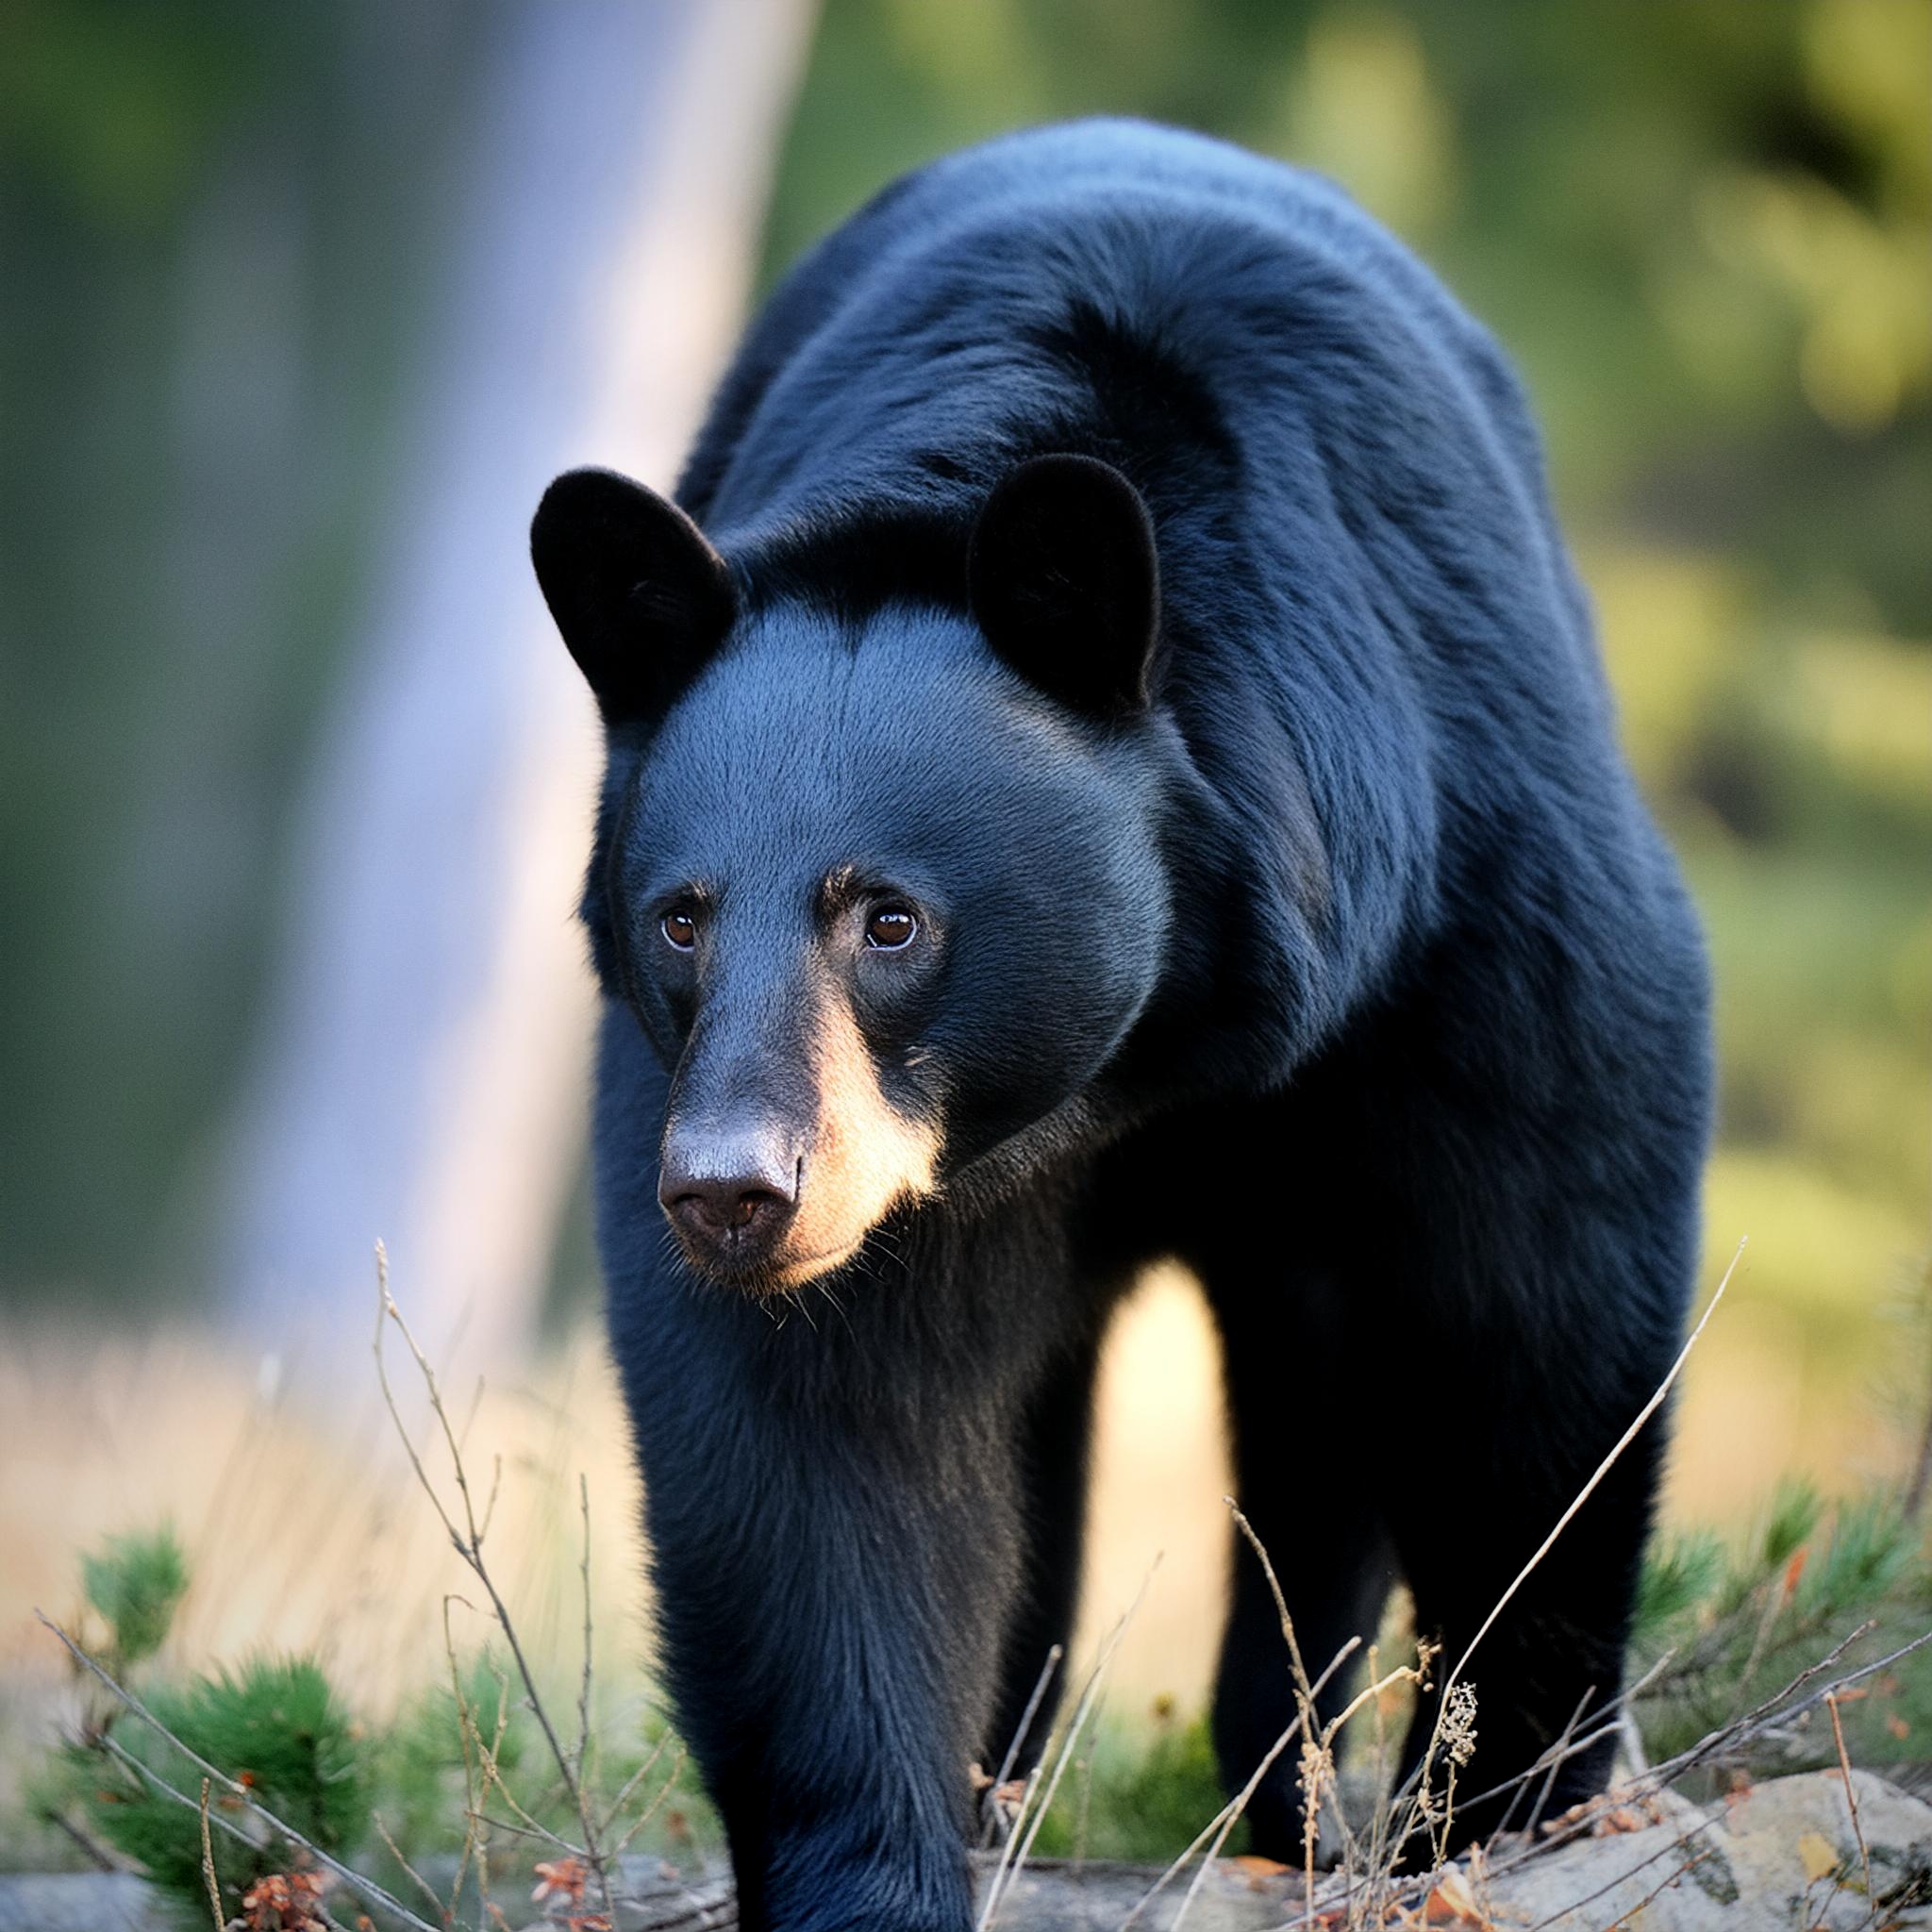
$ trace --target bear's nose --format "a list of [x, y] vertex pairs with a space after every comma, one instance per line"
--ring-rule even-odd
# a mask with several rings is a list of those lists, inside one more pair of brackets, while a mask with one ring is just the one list
[[664, 1149], [659, 1179], [659, 1204], [680, 1233], [702, 1250], [750, 1260], [776, 1238], [796, 1208], [800, 1165], [775, 1133], [756, 1132], [725, 1135], [673, 1135]]

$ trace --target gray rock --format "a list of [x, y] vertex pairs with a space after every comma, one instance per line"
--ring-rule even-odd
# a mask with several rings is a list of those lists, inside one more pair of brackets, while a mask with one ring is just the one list
[[1820, 1772], [1765, 1782], [1728, 1802], [1706, 1808], [1673, 1803], [1661, 1821], [1638, 1830], [1588, 1838], [1538, 1856], [1515, 1872], [1498, 1859], [1498, 1875], [1483, 1897], [1498, 1925], [1541, 1926], [1544, 1932], [1597, 1932], [1626, 1923], [1646, 1932], [1728, 1932], [1790, 1927], [1794, 1932], [1845, 1932], [1871, 1925], [1932, 1926], [1932, 1807], [1868, 1774], [1854, 1773], [1858, 1817], [1871, 1864], [1871, 1898], [1843, 1781], [1837, 1772]]
[[0, 1877], [0, 1932], [179, 1932], [178, 1922], [142, 1879], [125, 1874], [94, 1873], [78, 1874]]

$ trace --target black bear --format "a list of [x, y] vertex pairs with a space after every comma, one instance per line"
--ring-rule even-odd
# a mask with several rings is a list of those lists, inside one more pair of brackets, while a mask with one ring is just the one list
[[[1241, 1502], [1274, 1557], [1310, 1670], [1374, 1622], [1396, 1574], [1452, 1660], [1668, 1371], [1692, 1285], [1710, 1076], [1705, 966], [1693, 910], [1620, 757], [1588, 609], [1549, 510], [1534, 427], [1501, 354], [1416, 260], [1326, 182], [1201, 137], [1109, 121], [1020, 134], [938, 162], [887, 189], [791, 273], [744, 339], [672, 503], [608, 472], [558, 478], [532, 527], [541, 589], [600, 707], [608, 756], [582, 910], [603, 994], [594, 1158], [611, 1334], [644, 1474], [664, 1663], [683, 1728], [729, 1833], [744, 1927], [958, 1932], [971, 1924], [969, 1765], [996, 1763], [1075, 1597], [1095, 1358], [1118, 1298], [1151, 1258], [1177, 1257], [1199, 1275], [1221, 1328]], [[1616, 1690], [1664, 1433], [1648, 1428], [1510, 1605], [1472, 1660], [1478, 1730], [1458, 1834], [1498, 1824], [1504, 1786]], [[1241, 1555], [1213, 1712], [1225, 1778], [1243, 1783], [1294, 1712], [1288, 1657], [1261, 1566]], [[1250, 1807], [1257, 1850], [1301, 1857], [1292, 1750]], [[1607, 1740], [1527, 1782], [1559, 1808], [1606, 1776]]]

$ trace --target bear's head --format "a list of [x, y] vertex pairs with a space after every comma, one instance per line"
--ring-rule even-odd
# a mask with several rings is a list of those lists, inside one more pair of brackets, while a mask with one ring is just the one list
[[1171, 730], [1148, 698], [1159, 592], [1152, 526], [1140, 496], [1115, 470], [1087, 458], [1051, 455], [1019, 465], [991, 489], [972, 522], [963, 598], [887, 601], [859, 620], [819, 599], [757, 596], [681, 509], [608, 472], [576, 471], [552, 485], [533, 523], [533, 556], [544, 596], [604, 717], [609, 761], [584, 909], [605, 991], [628, 1005], [672, 1076], [659, 1160], [659, 1201], [689, 1258], [704, 1274], [768, 1292], [794, 1288], [850, 1262], [884, 1220], [971, 1177], [1081, 1136], [1098, 1080], [1157, 989], [1173, 910], [1158, 841]]

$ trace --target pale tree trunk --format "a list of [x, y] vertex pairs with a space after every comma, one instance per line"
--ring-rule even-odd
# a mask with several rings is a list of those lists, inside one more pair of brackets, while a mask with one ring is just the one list
[[498, 1362], [525, 1337], [581, 1145], [591, 989], [572, 915], [596, 779], [594, 713], [545, 615], [527, 563], [526, 525], [544, 484], [560, 469], [593, 460], [667, 487], [740, 321], [772, 162], [810, 31], [811, 0], [532, 0], [508, 13], [484, 89], [475, 141], [413, 432], [389, 501], [394, 542], [338, 714], [325, 733], [293, 858], [291, 920], [258, 1061], [234, 1131], [225, 1298], [250, 1338], [331, 1382], [362, 1370], [373, 1311], [372, 1241], [387, 1241], [396, 1284], [427, 1342], [444, 1352], [460, 1334], [465, 1364]]

